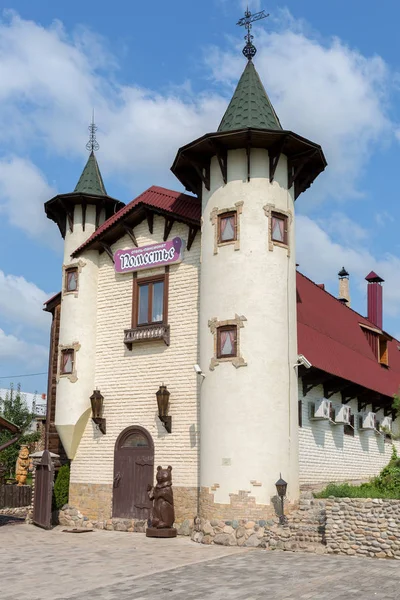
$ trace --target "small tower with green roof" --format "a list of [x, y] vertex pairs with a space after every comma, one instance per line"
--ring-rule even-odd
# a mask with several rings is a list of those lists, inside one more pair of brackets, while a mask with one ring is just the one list
[[101, 225], [107, 219], [125, 205], [107, 194], [95, 154], [98, 145], [95, 136], [96, 127], [93, 122], [89, 128], [91, 136], [87, 147], [90, 152], [89, 157], [77, 184], [73, 192], [58, 195], [45, 203], [45, 210], [47, 217], [56, 223], [64, 240], [64, 252], [62, 272], [62, 295], [59, 340], [59, 351], [57, 359], [57, 376], [55, 424], [68, 458], [73, 459], [89, 418], [91, 410], [90, 398], [95, 388], [95, 363], [94, 359], [96, 346], [97, 290], [99, 255], [98, 251], [88, 250], [82, 258], [72, 258], [71, 254], [91, 236]]
[[207, 519], [259, 519], [275, 515], [271, 500], [276, 494], [275, 483], [280, 473], [288, 483], [288, 500], [297, 501], [299, 493], [298, 464], [298, 415], [295, 220], [295, 201], [326, 167], [325, 157], [319, 145], [283, 128], [252, 61], [255, 51], [248, 33], [245, 55], [249, 59], [217, 131], [207, 134], [179, 149], [171, 170], [185, 187], [202, 198], [201, 277], [200, 283], [199, 364], [205, 375], [200, 386], [201, 456], [200, 460], [201, 516]]

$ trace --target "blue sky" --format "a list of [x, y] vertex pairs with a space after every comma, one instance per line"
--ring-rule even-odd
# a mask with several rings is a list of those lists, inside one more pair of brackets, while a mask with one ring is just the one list
[[[8, 376], [46, 372], [49, 319], [41, 310], [42, 302], [60, 289], [62, 244], [55, 224], [45, 219], [42, 204], [56, 193], [72, 191], [87, 159], [86, 142], [91, 110], [95, 106], [100, 148], [98, 158], [108, 193], [127, 202], [153, 183], [180, 189], [169, 170], [178, 147], [217, 127], [245, 63], [241, 53], [244, 32], [236, 26], [246, 4], [238, 0], [203, 0], [199, 2], [153, 0], [152, 5], [116, 0], [105, 10], [95, 1], [56, 3], [26, 0], [14, 0], [12, 8], [2, 1], [0, 11], [0, 388], [20, 380], [25, 391], [46, 391], [46, 375], [23, 378]], [[322, 145], [328, 160], [328, 169], [297, 203], [297, 256], [301, 271], [337, 294], [337, 273], [343, 265], [350, 271], [353, 308], [366, 313], [366, 274], [373, 268], [384, 278], [385, 328], [400, 338], [400, 248], [397, 223], [400, 217], [397, 180], [400, 162], [399, 60], [400, 52], [397, 24], [400, 14], [398, 3], [387, 0], [384, 12], [378, 3], [353, 2], [288, 1], [284, 4], [272, 1], [267, 3], [249, 2], [253, 11], [264, 7], [271, 17], [253, 27], [258, 53], [254, 62], [285, 129], [291, 129]]]

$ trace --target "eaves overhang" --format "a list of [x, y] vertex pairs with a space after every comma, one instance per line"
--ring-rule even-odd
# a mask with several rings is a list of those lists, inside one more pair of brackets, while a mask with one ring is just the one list
[[255, 148], [262, 148], [269, 151], [269, 170], [271, 182], [274, 177], [276, 167], [281, 153], [288, 157], [288, 189], [294, 185], [295, 193], [295, 199], [310, 186], [317, 177], [326, 168], [327, 163], [321, 146], [299, 135], [287, 130], [270, 130], [254, 128], [246, 128], [237, 130], [209, 133], [180, 148], [170, 169], [187, 190], [199, 195], [203, 184], [209, 190], [209, 175], [210, 161], [213, 156], [217, 156], [225, 184], [227, 179], [227, 151], [237, 149], [246, 149], [248, 157], [248, 176], [250, 180], [250, 149]]

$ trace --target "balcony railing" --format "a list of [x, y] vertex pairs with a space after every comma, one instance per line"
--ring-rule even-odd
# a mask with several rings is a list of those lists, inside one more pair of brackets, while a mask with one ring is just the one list
[[163, 324], [150, 324], [128, 329], [124, 331], [124, 342], [128, 349], [132, 351], [132, 345], [139, 342], [161, 340], [163, 340], [168, 347], [170, 343], [170, 326]]

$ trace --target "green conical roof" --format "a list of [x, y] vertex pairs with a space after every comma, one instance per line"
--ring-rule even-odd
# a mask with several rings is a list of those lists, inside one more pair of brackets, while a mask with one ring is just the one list
[[107, 195], [103, 181], [95, 155], [92, 149], [85, 167], [75, 188], [74, 192], [85, 193], [93, 195], [105, 196]]
[[245, 128], [256, 128], [282, 130], [282, 127], [253, 63], [249, 60], [240, 79], [231, 101], [225, 113], [217, 131], [227, 131]]

